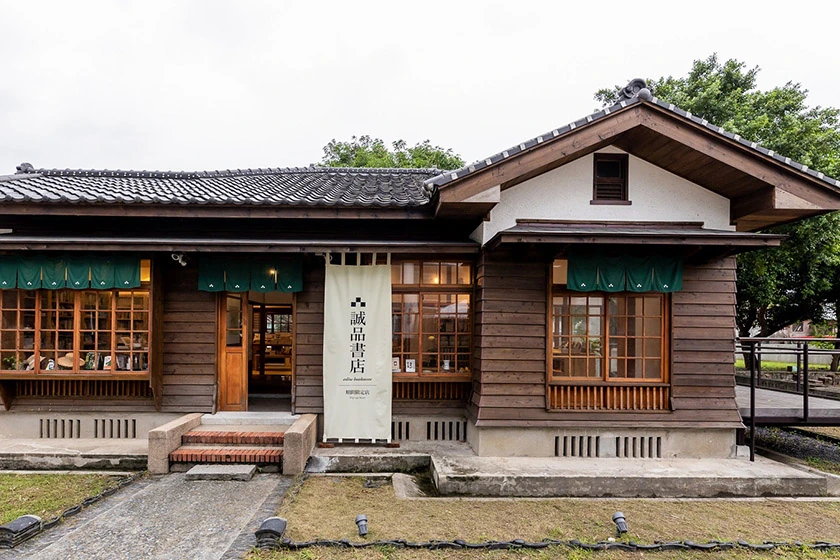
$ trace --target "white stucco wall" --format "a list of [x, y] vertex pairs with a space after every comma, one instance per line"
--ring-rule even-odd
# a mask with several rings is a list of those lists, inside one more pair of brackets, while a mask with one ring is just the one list
[[[660, 222], [666, 221], [703, 222], [705, 228], [711, 229], [736, 230], [730, 223], [730, 203], [728, 199], [636, 157], [629, 155], [628, 192], [631, 205], [591, 205], [593, 182], [593, 155], [588, 155], [501, 192], [501, 200], [491, 212], [489, 221], [485, 221], [472, 234], [473, 239], [485, 244], [499, 231], [515, 226], [517, 219], [541, 219], [587, 221]], [[598, 152], [626, 153], [614, 147], [609, 147]]]

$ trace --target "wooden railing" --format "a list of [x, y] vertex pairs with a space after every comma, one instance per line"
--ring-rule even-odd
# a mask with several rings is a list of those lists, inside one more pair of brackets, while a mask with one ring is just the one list
[[598, 410], [621, 411], [665, 411], [669, 410], [670, 387], [666, 384], [608, 385], [579, 385], [564, 384], [548, 386], [549, 408], [553, 410], [576, 410], [591, 411]]

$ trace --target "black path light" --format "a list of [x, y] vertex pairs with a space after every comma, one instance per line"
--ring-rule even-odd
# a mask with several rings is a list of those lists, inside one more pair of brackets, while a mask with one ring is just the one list
[[612, 519], [616, 525], [617, 531], [617, 537], [621, 537], [623, 534], [628, 532], [628, 528], [626, 520], [624, 514], [621, 512], [615, 512], [612, 517]]
[[364, 537], [368, 534], [368, 522], [367, 518], [365, 514], [360, 514], [356, 517], [355, 521], [358, 527], [359, 536]]
[[258, 548], [269, 548], [278, 546], [283, 540], [283, 535], [287, 526], [287, 522], [284, 518], [278, 517], [269, 517], [262, 522], [259, 528], [255, 533]]

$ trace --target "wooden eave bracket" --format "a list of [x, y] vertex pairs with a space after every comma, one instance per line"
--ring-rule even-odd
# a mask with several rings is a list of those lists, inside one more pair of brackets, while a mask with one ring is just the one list
[[762, 191], [735, 199], [731, 202], [730, 213], [732, 223], [737, 224], [740, 230], [752, 230], [829, 212], [840, 209], [840, 198], [828, 204], [824, 203], [819, 204], [790, 192], [782, 188], [770, 186]]

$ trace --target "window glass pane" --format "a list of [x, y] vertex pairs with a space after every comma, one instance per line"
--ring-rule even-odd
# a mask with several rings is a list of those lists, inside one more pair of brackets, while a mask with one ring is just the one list
[[645, 349], [645, 357], [661, 357], [661, 339], [657, 338], [646, 338], [644, 343]]
[[470, 285], [472, 281], [471, 276], [471, 266], [466, 263], [460, 263], [457, 265], [458, 269], [458, 284], [463, 285]]
[[626, 298], [622, 296], [614, 296], [609, 298], [609, 315], [626, 315]]
[[151, 270], [150, 272], [151, 265], [151, 261], [148, 259], [140, 259], [140, 281], [143, 283], [147, 283], [151, 281]]
[[645, 326], [645, 330], [644, 334], [648, 336], [659, 336], [661, 333], [661, 320], [658, 316], [653, 318], [647, 318], [644, 320]]
[[655, 359], [645, 359], [645, 378], [650, 379], [662, 379], [661, 364], [661, 360]]
[[609, 322], [609, 334], [612, 336], [622, 336], [626, 334], [626, 317], [610, 317]]
[[423, 262], [423, 274], [422, 283], [428, 285], [436, 285], [440, 284], [440, 276], [439, 263], [435, 262]]
[[402, 284], [402, 274], [401, 276], [402, 268], [402, 264], [391, 264], [391, 284]]
[[643, 359], [627, 359], [627, 379], [636, 379], [643, 378]]
[[18, 291], [14, 290], [2, 290], [2, 304], [3, 308], [16, 308], [18, 301]]
[[417, 263], [411, 262], [404, 262], [403, 266], [402, 283], [408, 285], [415, 285], [419, 284], [419, 267]]
[[457, 284], [457, 263], [440, 263], [440, 279], [439, 283], [445, 285], [453, 285]]
[[657, 297], [646, 297], [644, 300], [644, 314], [649, 317], [652, 316], [656, 317], [661, 316], [661, 298]]

